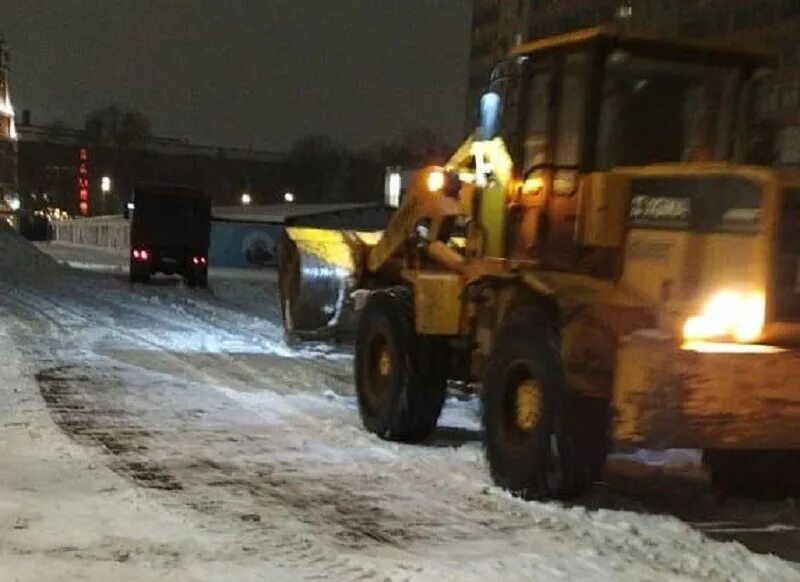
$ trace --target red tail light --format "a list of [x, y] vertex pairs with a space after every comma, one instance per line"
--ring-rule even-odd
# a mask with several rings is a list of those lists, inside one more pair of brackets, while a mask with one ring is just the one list
[[149, 260], [150, 256], [149, 251], [142, 249], [135, 249], [132, 251], [132, 255], [135, 260], [145, 261]]
[[195, 256], [197, 257], [193, 257], [192, 261], [194, 265], [206, 265], [207, 261], [206, 257], [202, 256]]

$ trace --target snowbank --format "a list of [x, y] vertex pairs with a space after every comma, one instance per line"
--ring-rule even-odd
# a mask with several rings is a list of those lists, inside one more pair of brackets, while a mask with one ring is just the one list
[[55, 278], [64, 272], [55, 260], [40, 251], [28, 241], [19, 235], [7, 224], [7, 223], [3, 222], [0, 225], [0, 270], [2, 274], [2, 280], [9, 281], [36, 278]]

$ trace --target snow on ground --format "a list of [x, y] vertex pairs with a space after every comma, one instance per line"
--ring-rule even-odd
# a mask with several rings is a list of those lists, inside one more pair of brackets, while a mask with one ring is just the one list
[[[274, 269], [237, 269], [216, 267], [212, 266], [209, 270], [210, 289], [216, 297], [222, 299], [228, 304], [253, 315], [276, 320], [280, 317], [279, 307], [274, 298], [277, 292], [277, 274]], [[64, 266], [83, 271], [118, 274], [120, 278], [128, 274], [128, 255], [112, 250], [82, 246], [57, 242], [36, 243], [34, 245]], [[159, 276], [153, 279], [153, 285], [178, 287], [184, 285], [179, 277]]]
[[[716, 507], [703, 483], [678, 486], [659, 472], [647, 474], [658, 482], [617, 476], [577, 506], [520, 502], [491, 486], [480, 443], [477, 402], [470, 398], [448, 399], [437, 436], [429, 445], [413, 447], [383, 442], [361, 430], [350, 375], [348, 351], [319, 345], [294, 347], [284, 344], [275, 306], [274, 282], [244, 290], [231, 277], [212, 281], [212, 292], [192, 291], [169, 279], [150, 286], [131, 286], [121, 272], [67, 268], [1, 231], [0, 247], [11, 254], [0, 260], [0, 433], [6, 451], [0, 457], [0, 580], [150, 580], [154, 579], [205, 580], [800, 580], [796, 566], [772, 556], [755, 554], [741, 544], [716, 542], [702, 532], [725, 538], [738, 536], [741, 524], [757, 524], [759, 540], [789, 539], [797, 547], [757, 546], [792, 554], [800, 545], [794, 533], [800, 520], [791, 505]], [[643, 454], [621, 458], [646, 470], [652, 459]], [[104, 264], [91, 255], [71, 259], [75, 264]], [[62, 262], [64, 250], [44, 247]], [[685, 462], [692, 454], [673, 453]]]
[[0, 440], [3, 444], [0, 460], [0, 580], [18, 581], [73, 580], [149, 580], [166, 578], [186, 580], [233, 579], [239, 580], [288, 579], [292, 574], [275, 566], [261, 562], [256, 569], [236, 555], [226, 555], [225, 548], [236, 547], [236, 534], [206, 530], [202, 535], [194, 535], [200, 525], [189, 508], [168, 507], [148, 490], [132, 486], [127, 479], [107, 467], [107, 460], [103, 453], [70, 440], [53, 422], [34, 379], [35, 364], [20, 354], [9, 334], [18, 323], [4, 309], [0, 318]]

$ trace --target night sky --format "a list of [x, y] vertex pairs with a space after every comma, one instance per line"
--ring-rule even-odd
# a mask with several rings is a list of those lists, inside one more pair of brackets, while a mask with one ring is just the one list
[[428, 127], [453, 142], [462, 138], [469, 49], [470, 0], [0, 0], [0, 33], [8, 40], [12, 58], [12, 98], [17, 111], [31, 109], [34, 124], [59, 119], [80, 127], [88, 110], [114, 102], [140, 109], [153, 121], [153, 133], [183, 137], [202, 143], [284, 150], [298, 137], [308, 133], [324, 133], [360, 149], [395, 136], [404, 127]]

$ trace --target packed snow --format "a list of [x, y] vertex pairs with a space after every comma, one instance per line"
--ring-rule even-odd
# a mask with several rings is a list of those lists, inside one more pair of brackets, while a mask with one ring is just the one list
[[[42, 252], [7, 231], [0, 231], [0, 436], [4, 445], [0, 466], [0, 580], [438, 580], [800, 580], [800, 539], [796, 534], [800, 519], [792, 503], [755, 504], [737, 500], [721, 507], [709, 491], [694, 451], [616, 455], [611, 462], [622, 471], [574, 506], [519, 501], [492, 486], [483, 457], [477, 401], [467, 396], [449, 397], [435, 440], [423, 447], [383, 442], [361, 430], [350, 373], [351, 357], [346, 347], [286, 344], [279, 324], [274, 276], [244, 277], [231, 273], [212, 274], [210, 291], [192, 291], [173, 279], [156, 280], [152, 286], [130, 286], [118, 258], [45, 244]], [[673, 480], [688, 471], [690, 481]]]

